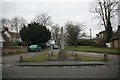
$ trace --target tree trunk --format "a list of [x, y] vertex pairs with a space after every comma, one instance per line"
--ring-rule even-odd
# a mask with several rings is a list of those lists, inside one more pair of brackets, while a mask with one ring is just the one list
[[106, 43], [109, 43], [111, 38], [112, 38], [112, 33], [113, 33], [110, 20], [109, 18], [107, 25], [106, 34]]

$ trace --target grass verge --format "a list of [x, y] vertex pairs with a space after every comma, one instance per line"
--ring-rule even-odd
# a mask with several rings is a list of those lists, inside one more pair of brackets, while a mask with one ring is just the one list
[[66, 45], [65, 50], [70, 50], [81, 51], [88, 52], [92, 52], [105, 53], [116, 54], [120, 54], [120, 53], [119, 53], [117, 48], [110, 48], [102, 47], [98, 47], [84, 46], [80, 46], [76, 47], [72, 46], [67, 46]]
[[41, 55], [33, 56], [28, 58], [24, 58], [23, 61], [24, 62], [40, 62], [48, 60], [48, 55], [46, 54], [39, 54]]
[[103, 58], [90, 56], [78, 55], [78, 60], [81, 61], [103, 61]]
[[[48, 54], [39, 54], [41, 55], [34, 56], [27, 58], [25, 58], [24, 57], [23, 62], [38, 62], [47, 61], [48, 59]], [[78, 55], [77, 60], [78, 61], [103, 61], [103, 58], [90, 56]], [[50, 60], [57, 60], [55, 61], [59, 60], [57, 56], [59, 54], [55, 54], [52, 56], [50, 56]], [[67, 57], [74, 57], [76, 56], [71, 56], [71, 54], [67, 54]]]

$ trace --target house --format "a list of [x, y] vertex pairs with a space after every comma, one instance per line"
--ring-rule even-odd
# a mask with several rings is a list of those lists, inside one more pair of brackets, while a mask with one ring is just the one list
[[10, 46], [11, 44], [9, 43], [14, 42], [12, 43], [19, 41], [20, 42], [21, 41], [20, 34], [19, 33], [11, 32], [9, 31], [7, 27], [3, 27], [2, 34], [2, 35], [5, 40], [4, 44], [2, 45], [6, 46]]
[[110, 42], [112, 48], [116, 48], [120, 47], [120, 26], [119, 24], [117, 31], [116, 32], [111, 39]]
[[49, 47], [50, 47], [50, 46], [55, 44], [55, 41], [52, 39], [50, 40], [45, 44]]
[[10, 41], [14, 42], [19, 41], [21, 41], [20, 34], [18, 33], [8, 31], [8, 35], [9, 34], [11, 38], [10, 37]]
[[106, 34], [105, 36], [105, 31], [106, 30], [102, 31], [97, 34], [96, 33], [96, 38], [95, 42], [97, 45], [97, 46], [101, 47], [105, 46], [105, 38]]

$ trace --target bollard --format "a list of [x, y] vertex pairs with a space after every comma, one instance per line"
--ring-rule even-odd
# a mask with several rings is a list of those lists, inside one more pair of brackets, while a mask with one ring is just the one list
[[50, 54], [48, 54], [48, 60], [50, 60]]
[[72, 51], [72, 56], [74, 56], [73, 53]]
[[78, 56], [76, 52], [75, 56], [75, 60], [78, 60]]
[[22, 62], [23, 60], [23, 55], [20, 55], [19, 58], [19, 62]]
[[108, 54], [104, 54], [103, 62], [104, 61], [108, 61]]
[[53, 50], [51, 53], [51, 56], [53, 56]]

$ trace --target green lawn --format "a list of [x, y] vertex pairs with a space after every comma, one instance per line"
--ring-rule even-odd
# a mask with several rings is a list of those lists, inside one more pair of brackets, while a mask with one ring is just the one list
[[106, 53], [119, 54], [118, 51], [118, 49], [116, 48], [110, 48], [102, 47], [98, 47], [84, 46], [80, 46], [76, 47], [72, 46], [65, 46], [65, 49], [68, 50], [75, 50], [80, 51], [93, 52], [101, 52]]
[[48, 60], [48, 55], [43, 53], [44, 54], [36, 55], [38, 56], [33, 56], [28, 58], [24, 58], [23, 61], [24, 62], [40, 62]]
[[103, 61], [103, 58], [90, 56], [78, 55], [78, 60], [81, 61]]
[[[25, 58], [24, 57], [23, 62], [38, 62], [47, 61], [48, 59], [48, 54], [42, 53], [42, 54], [36, 56], [28, 57], [30, 58]], [[78, 55], [77, 60], [80, 61], [103, 61], [103, 58], [90, 56]], [[59, 60], [57, 56], [59, 55], [57, 54], [53, 54], [55, 55], [51, 56], [50, 60]], [[72, 55], [67, 53], [67, 57], [75, 57]]]

